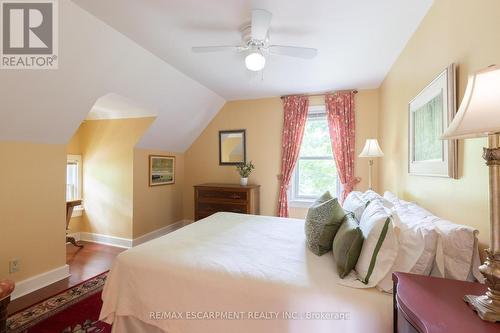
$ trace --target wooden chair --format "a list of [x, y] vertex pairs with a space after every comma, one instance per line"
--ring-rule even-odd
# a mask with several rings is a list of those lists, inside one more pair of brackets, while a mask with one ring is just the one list
[[0, 282], [0, 333], [6, 333], [7, 331], [6, 325], [7, 315], [7, 308], [10, 302], [10, 296], [14, 290], [15, 286], [14, 282], [10, 280], [4, 280]]
[[82, 201], [83, 200], [75, 200], [71, 201], [67, 201], [66, 204], [66, 240], [67, 244], [68, 242], [74, 245], [74, 246], [82, 248], [84, 246], [77, 243], [74, 237], [68, 236], [69, 226], [69, 225], [72, 215], [74, 207], [81, 205]]

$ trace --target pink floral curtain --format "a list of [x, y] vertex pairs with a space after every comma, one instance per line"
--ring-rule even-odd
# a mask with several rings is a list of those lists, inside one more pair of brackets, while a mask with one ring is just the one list
[[292, 175], [295, 166], [298, 158], [307, 118], [309, 101], [307, 96], [286, 96], [283, 101], [284, 107], [284, 120], [282, 138], [282, 152], [281, 173], [279, 176], [280, 183], [278, 212], [280, 217], [288, 217], [288, 204], [287, 191]]
[[343, 202], [349, 193], [354, 190], [355, 185], [360, 181], [354, 174], [355, 152], [355, 113], [354, 92], [338, 92], [333, 94], [327, 94], [325, 97], [325, 102], [331, 142], [338, 173], [341, 182], [343, 186], [343, 190], [339, 201]]

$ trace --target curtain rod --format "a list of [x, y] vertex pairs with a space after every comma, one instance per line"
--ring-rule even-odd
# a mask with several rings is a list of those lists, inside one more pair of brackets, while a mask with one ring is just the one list
[[352, 92], [355, 94], [359, 93], [358, 92], [358, 90], [354, 89], [352, 90], [345, 90], [333, 91], [321, 93], [302, 94], [294, 94], [284, 95], [280, 97], [282, 99], [286, 97], [293, 96], [305, 96], [309, 97], [324, 96], [328, 94], [331, 94], [339, 92]]

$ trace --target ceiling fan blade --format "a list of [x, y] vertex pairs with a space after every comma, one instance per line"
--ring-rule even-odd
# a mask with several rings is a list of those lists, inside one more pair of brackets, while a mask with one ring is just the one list
[[251, 34], [251, 38], [257, 40], [264, 40], [266, 39], [271, 22], [272, 14], [266, 10], [260, 9], [254, 9], [252, 11]]
[[293, 57], [308, 59], [312, 59], [317, 55], [318, 51], [317, 49], [313, 48], [300, 47], [292, 46], [270, 45], [269, 48], [269, 52], [273, 54], [283, 55]]
[[238, 51], [242, 48], [239, 46], [200, 46], [196, 47], [192, 47], [192, 52], [197, 53], [203, 53], [218, 52], [237, 51]]

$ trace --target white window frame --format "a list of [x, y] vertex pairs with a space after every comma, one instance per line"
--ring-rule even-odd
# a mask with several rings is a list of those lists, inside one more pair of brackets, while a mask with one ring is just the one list
[[[309, 159], [314, 160], [332, 160], [333, 163], [335, 163], [333, 156], [329, 157], [324, 157], [320, 158], [316, 157], [310, 157], [312, 158], [305, 157], [299, 158], [297, 161], [292, 177], [288, 193], [288, 199], [290, 207], [304, 208], [309, 208], [311, 205], [317, 198], [316, 196], [300, 196], [298, 188], [299, 186], [299, 160], [301, 159], [305, 160]], [[324, 105], [319, 105], [315, 106], [310, 106], [308, 112], [308, 120], [313, 117], [317, 117], [322, 115], [326, 115], [326, 109]], [[337, 184], [337, 193], [333, 194], [339, 197], [341, 192], [341, 184], [338, 175], [336, 180]]]
[[[78, 166], [78, 177], [77, 192], [78, 198], [83, 199], [82, 196], [82, 180], [83, 176], [82, 167], [82, 156], [80, 155], [76, 155], [70, 154], [68, 155], [67, 156], [67, 163], [72, 162], [76, 162]], [[73, 210], [72, 217], [76, 217], [81, 216], [84, 209], [83, 206], [83, 202], [81, 206], [76, 206]]]

